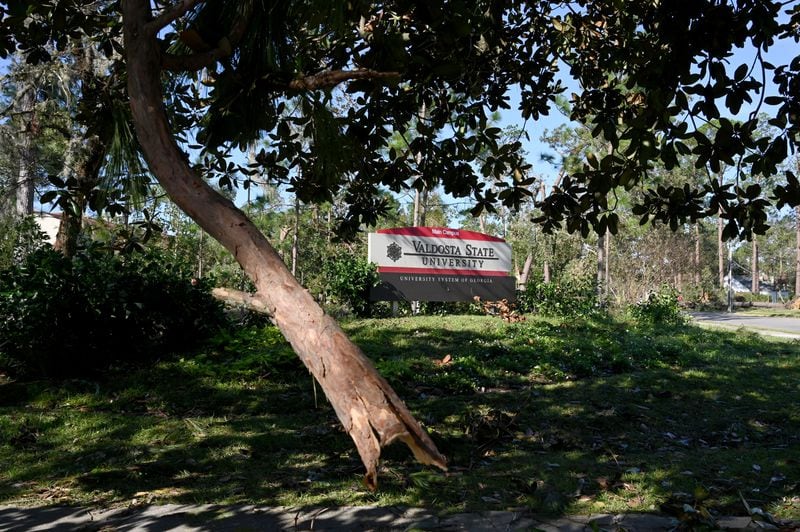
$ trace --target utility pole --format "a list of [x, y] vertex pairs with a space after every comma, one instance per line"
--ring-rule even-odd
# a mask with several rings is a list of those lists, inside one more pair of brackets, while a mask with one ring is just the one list
[[[722, 208], [720, 205], [717, 215], [717, 236], [718, 258], [718, 267], [719, 285], [720, 289], [724, 288], [724, 263], [723, 240], [723, 229]], [[723, 175], [721, 171], [718, 177], [718, 183], [721, 187], [723, 183]]]
[[752, 241], [751, 266], [751, 291], [754, 295], [758, 295], [760, 292], [760, 282], [759, 259], [759, 248], [757, 235], [753, 234]]
[[732, 283], [732, 257], [733, 249], [731, 244], [729, 241], [728, 246], [728, 312], [731, 313], [733, 312], [733, 305], [734, 301]]
[[800, 298], [800, 206], [795, 207], [796, 219], [796, 244], [795, 285], [795, 298]]
[[699, 222], [695, 222], [694, 229], [695, 246], [694, 255], [694, 283], [698, 289], [699, 288], [702, 280], [701, 271], [701, 242]]

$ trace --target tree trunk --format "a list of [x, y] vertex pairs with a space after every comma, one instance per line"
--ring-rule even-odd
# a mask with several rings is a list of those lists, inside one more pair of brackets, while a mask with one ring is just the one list
[[[425, 222], [425, 211], [427, 199], [427, 187], [423, 185], [422, 190], [415, 189], [413, 220], [413, 227], [424, 226]], [[422, 177], [421, 165], [422, 165], [422, 153], [417, 153], [415, 158], [417, 173], [420, 178]], [[418, 120], [423, 120], [427, 114], [426, 105], [423, 103], [419, 111]]]
[[795, 298], [800, 298], [800, 206], [795, 207], [796, 221], [796, 246], [795, 283], [795, 287], [794, 291], [795, 295]]
[[426, 220], [426, 211], [428, 194], [427, 187], [423, 187], [423, 190], [415, 190], [414, 206], [412, 224], [415, 227], [425, 226]]
[[605, 260], [604, 265], [604, 292], [605, 296], [608, 296], [610, 289], [610, 256], [611, 238], [611, 234], [608, 230], [604, 236], [604, 256]]
[[197, 277], [202, 278], [204, 274], [204, 261], [203, 257], [204, 247], [204, 241], [205, 231], [201, 229], [200, 232], [197, 258], [198, 260]]
[[606, 259], [605, 254], [605, 244], [604, 239], [599, 236], [596, 249], [597, 251], [597, 272], [596, 276], [597, 284], [597, 292], [598, 296], [602, 296], [604, 292], [605, 278], [604, 280], [605, 270], [605, 263]]
[[[552, 243], [552, 238], [543, 235], [543, 239], [545, 242], [545, 247], [550, 249], [545, 252], [543, 264], [543, 282], [548, 285], [551, 281], [551, 274], [549, 262], [549, 257], [553, 255], [551, 252], [553, 248]], [[540, 197], [543, 202], [547, 196], [545, 181], [541, 181], [539, 191]], [[559, 185], [564, 176], [564, 170], [562, 169], [557, 177], [552, 189], [555, 190]]]
[[161, 89], [160, 51], [154, 34], [149, 33], [145, 23], [152, 17], [148, 0], [123, 0], [123, 17], [130, 103], [137, 135], [151, 170], [174, 202], [214, 238], [233, 254], [257, 288], [257, 294], [281, 331], [303, 362], [320, 384], [345, 429], [353, 439], [366, 470], [365, 483], [372, 489], [377, 488], [377, 469], [381, 448], [399, 439], [407, 444], [419, 461], [446, 469], [446, 461], [400, 399], [357, 346], [350, 341], [333, 319], [326, 315], [313, 298], [291, 275], [273, 247], [248, 218], [227, 199], [217, 193], [188, 166], [169, 129]]
[[291, 275], [296, 277], [297, 273], [298, 248], [299, 242], [300, 212], [300, 202], [297, 196], [295, 194], [294, 207], [294, 213], [292, 242], [291, 253]]
[[701, 273], [701, 240], [700, 235], [699, 222], [696, 222], [694, 229], [694, 266], [694, 283], [697, 288], [700, 288], [702, 276]]
[[[79, 236], [82, 230], [83, 217], [89, 197], [99, 180], [100, 173], [107, 151], [108, 139], [101, 139], [96, 135], [87, 135], [83, 133], [74, 135], [70, 140], [62, 172], [63, 179], [68, 182], [70, 178], [74, 178], [74, 185], [70, 185], [70, 206], [63, 209], [54, 247], [67, 257], [72, 257], [76, 251]], [[73, 48], [75, 62], [72, 69], [74, 78], [69, 83], [79, 82], [84, 94], [94, 92], [101, 78], [105, 79], [104, 66], [96, 66], [97, 52], [93, 46], [78, 41]]]
[[89, 195], [98, 182], [101, 168], [106, 152], [105, 145], [94, 135], [88, 139], [81, 137], [73, 139], [70, 143], [64, 170], [64, 177], [75, 177], [77, 184], [70, 196], [71, 208], [62, 209], [62, 215], [55, 241], [54, 248], [67, 257], [72, 257], [76, 252], [78, 240], [82, 229], [83, 215], [85, 211]]
[[427, 221], [426, 220], [427, 216], [428, 204], [428, 189], [426, 185], [423, 189], [421, 193], [420, 209], [419, 222], [420, 226], [426, 226]]
[[[82, 227], [82, 213], [85, 206], [85, 198], [79, 198], [76, 190], [72, 191], [69, 200], [71, 204], [68, 209], [63, 207], [53, 249], [59, 250], [65, 257], [71, 257], [75, 254], [77, 243]], [[69, 142], [61, 177], [66, 180], [70, 177], [85, 172], [82, 153], [82, 139], [75, 135]]]
[[420, 197], [421, 195], [419, 190], [415, 190], [413, 209], [412, 220], [412, 226], [416, 227], [419, 226], [420, 212]]
[[530, 252], [528, 252], [521, 272], [518, 277], [517, 282], [518, 286], [525, 290], [532, 265], [533, 258], [533, 254]]
[[[609, 268], [610, 232], [606, 229], [601, 243], [598, 236], [598, 294], [602, 297], [607, 297], [609, 288]], [[613, 155], [613, 147], [611, 143], [607, 143], [607, 151], [609, 155]]]
[[15, 190], [15, 212], [18, 217], [30, 216], [33, 212], [35, 184], [34, 179], [33, 135], [35, 134], [35, 92], [34, 87], [26, 83], [21, 87], [17, 97], [17, 103], [21, 119], [18, 135], [19, 159]]
[[[722, 290], [726, 287], [725, 278], [725, 253], [723, 239], [723, 228], [722, 209], [720, 206], [717, 221], [717, 235], [718, 257], [718, 272], [719, 286]], [[723, 179], [721, 172], [718, 179], [718, 181], [721, 187]]]
[[757, 236], [753, 234], [752, 242], [751, 271], [752, 278], [751, 283], [751, 292], [757, 295], [760, 291], [760, 276], [758, 255], [759, 253]]

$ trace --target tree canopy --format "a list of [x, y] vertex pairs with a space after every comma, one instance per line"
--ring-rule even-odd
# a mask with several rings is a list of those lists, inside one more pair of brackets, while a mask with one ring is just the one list
[[[351, 208], [343, 221], [350, 230], [373, 221], [384, 205], [378, 189], [441, 184], [454, 197], [472, 196], [476, 213], [502, 204], [513, 208], [533, 196], [529, 165], [519, 154], [520, 142], [500, 142], [501, 131], [492, 123], [491, 112], [510, 108], [510, 91], [520, 91], [519, 115], [532, 121], [549, 112], [566, 79], [580, 87], [571, 96], [572, 118], [585, 122], [610, 148], [591, 156], [543, 201], [541, 222], [548, 230], [562, 226], [581, 232], [615, 230], [607, 197], [616, 187], [645, 190], [635, 211], [644, 221], [678, 222], [716, 215], [721, 205], [728, 237], [764, 231], [766, 202], [795, 205], [800, 201], [800, 184], [788, 171], [771, 191], [747, 183], [751, 176], [776, 174], [781, 161], [796, 150], [800, 117], [800, 56], [776, 66], [762, 57], [778, 40], [800, 40], [799, 3], [770, 1], [487, 1], [384, 2], [254, 1], [209, 2], [187, 0], [157, 3], [150, 25], [157, 30], [173, 128], [186, 149], [202, 149], [205, 175], [226, 184], [234, 179], [246, 183], [255, 169], [230, 161], [231, 152], [266, 138], [269, 145], [257, 155], [258, 172], [275, 181], [289, 182], [302, 201], [321, 201], [343, 191]], [[110, 57], [122, 60], [120, 3], [53, 0], [42, 2], [11, 1], [6, 3], [0, 48], [5, 55], [17, 48], [31, 62], [41, 62], [85, 33]], [[710, 174], [706, 183], [649, 188], [653, 160], [671, 168], [688, 159]], [[710, 175], [725, 165], [741, 170], [739, 183], [719, 186]], [[757, 132], [757, 113], [767, 111], [778, 134], [766, 138]], [[331, 105], [337, 87], [351, 95], [344, 107]], [[732, 64], [736, 49], [746, 49], [752, 62]], [[392, 135], [409, 139], [403, 148], [385, 149]], [[768, 77], [778, 90], [777, 95], [763, 96]], [[747, 104], [754, 110], [743, 118], [739, 112]]]

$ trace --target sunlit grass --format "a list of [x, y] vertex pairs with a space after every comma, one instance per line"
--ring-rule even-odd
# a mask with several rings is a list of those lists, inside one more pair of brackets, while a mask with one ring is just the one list
[[746, 316], [757, 316], [780, 317], [789, 317], [800, 318], [800, 309], [792, 309], [769, 307], [744, 307], [735, 309], [736, 314]]

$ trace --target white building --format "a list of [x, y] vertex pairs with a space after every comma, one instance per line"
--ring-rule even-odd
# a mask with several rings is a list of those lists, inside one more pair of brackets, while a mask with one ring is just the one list
[[33, 214], [42, 231], [47, 234], [48, 240], [51, 245], [55, 244], [57, 234], [61, 218], [60, 213], [48, 213], [41, 212]]
[[[778, 290], [772, 285], [763, 281], [759, 283], [759, 294], [771, 297], [769, 301], [776, 303], [782, 300], [786, 301], [789, 297], [789, 293], [787, 289]], [[734, 275], [732, 280], [731, 287], [734, 293], [751, 293], [752, 280], [750, 277], [738, 276]], [[726, 288], [728, 285], [728, 277], [727, 274], [724, 278]]]

